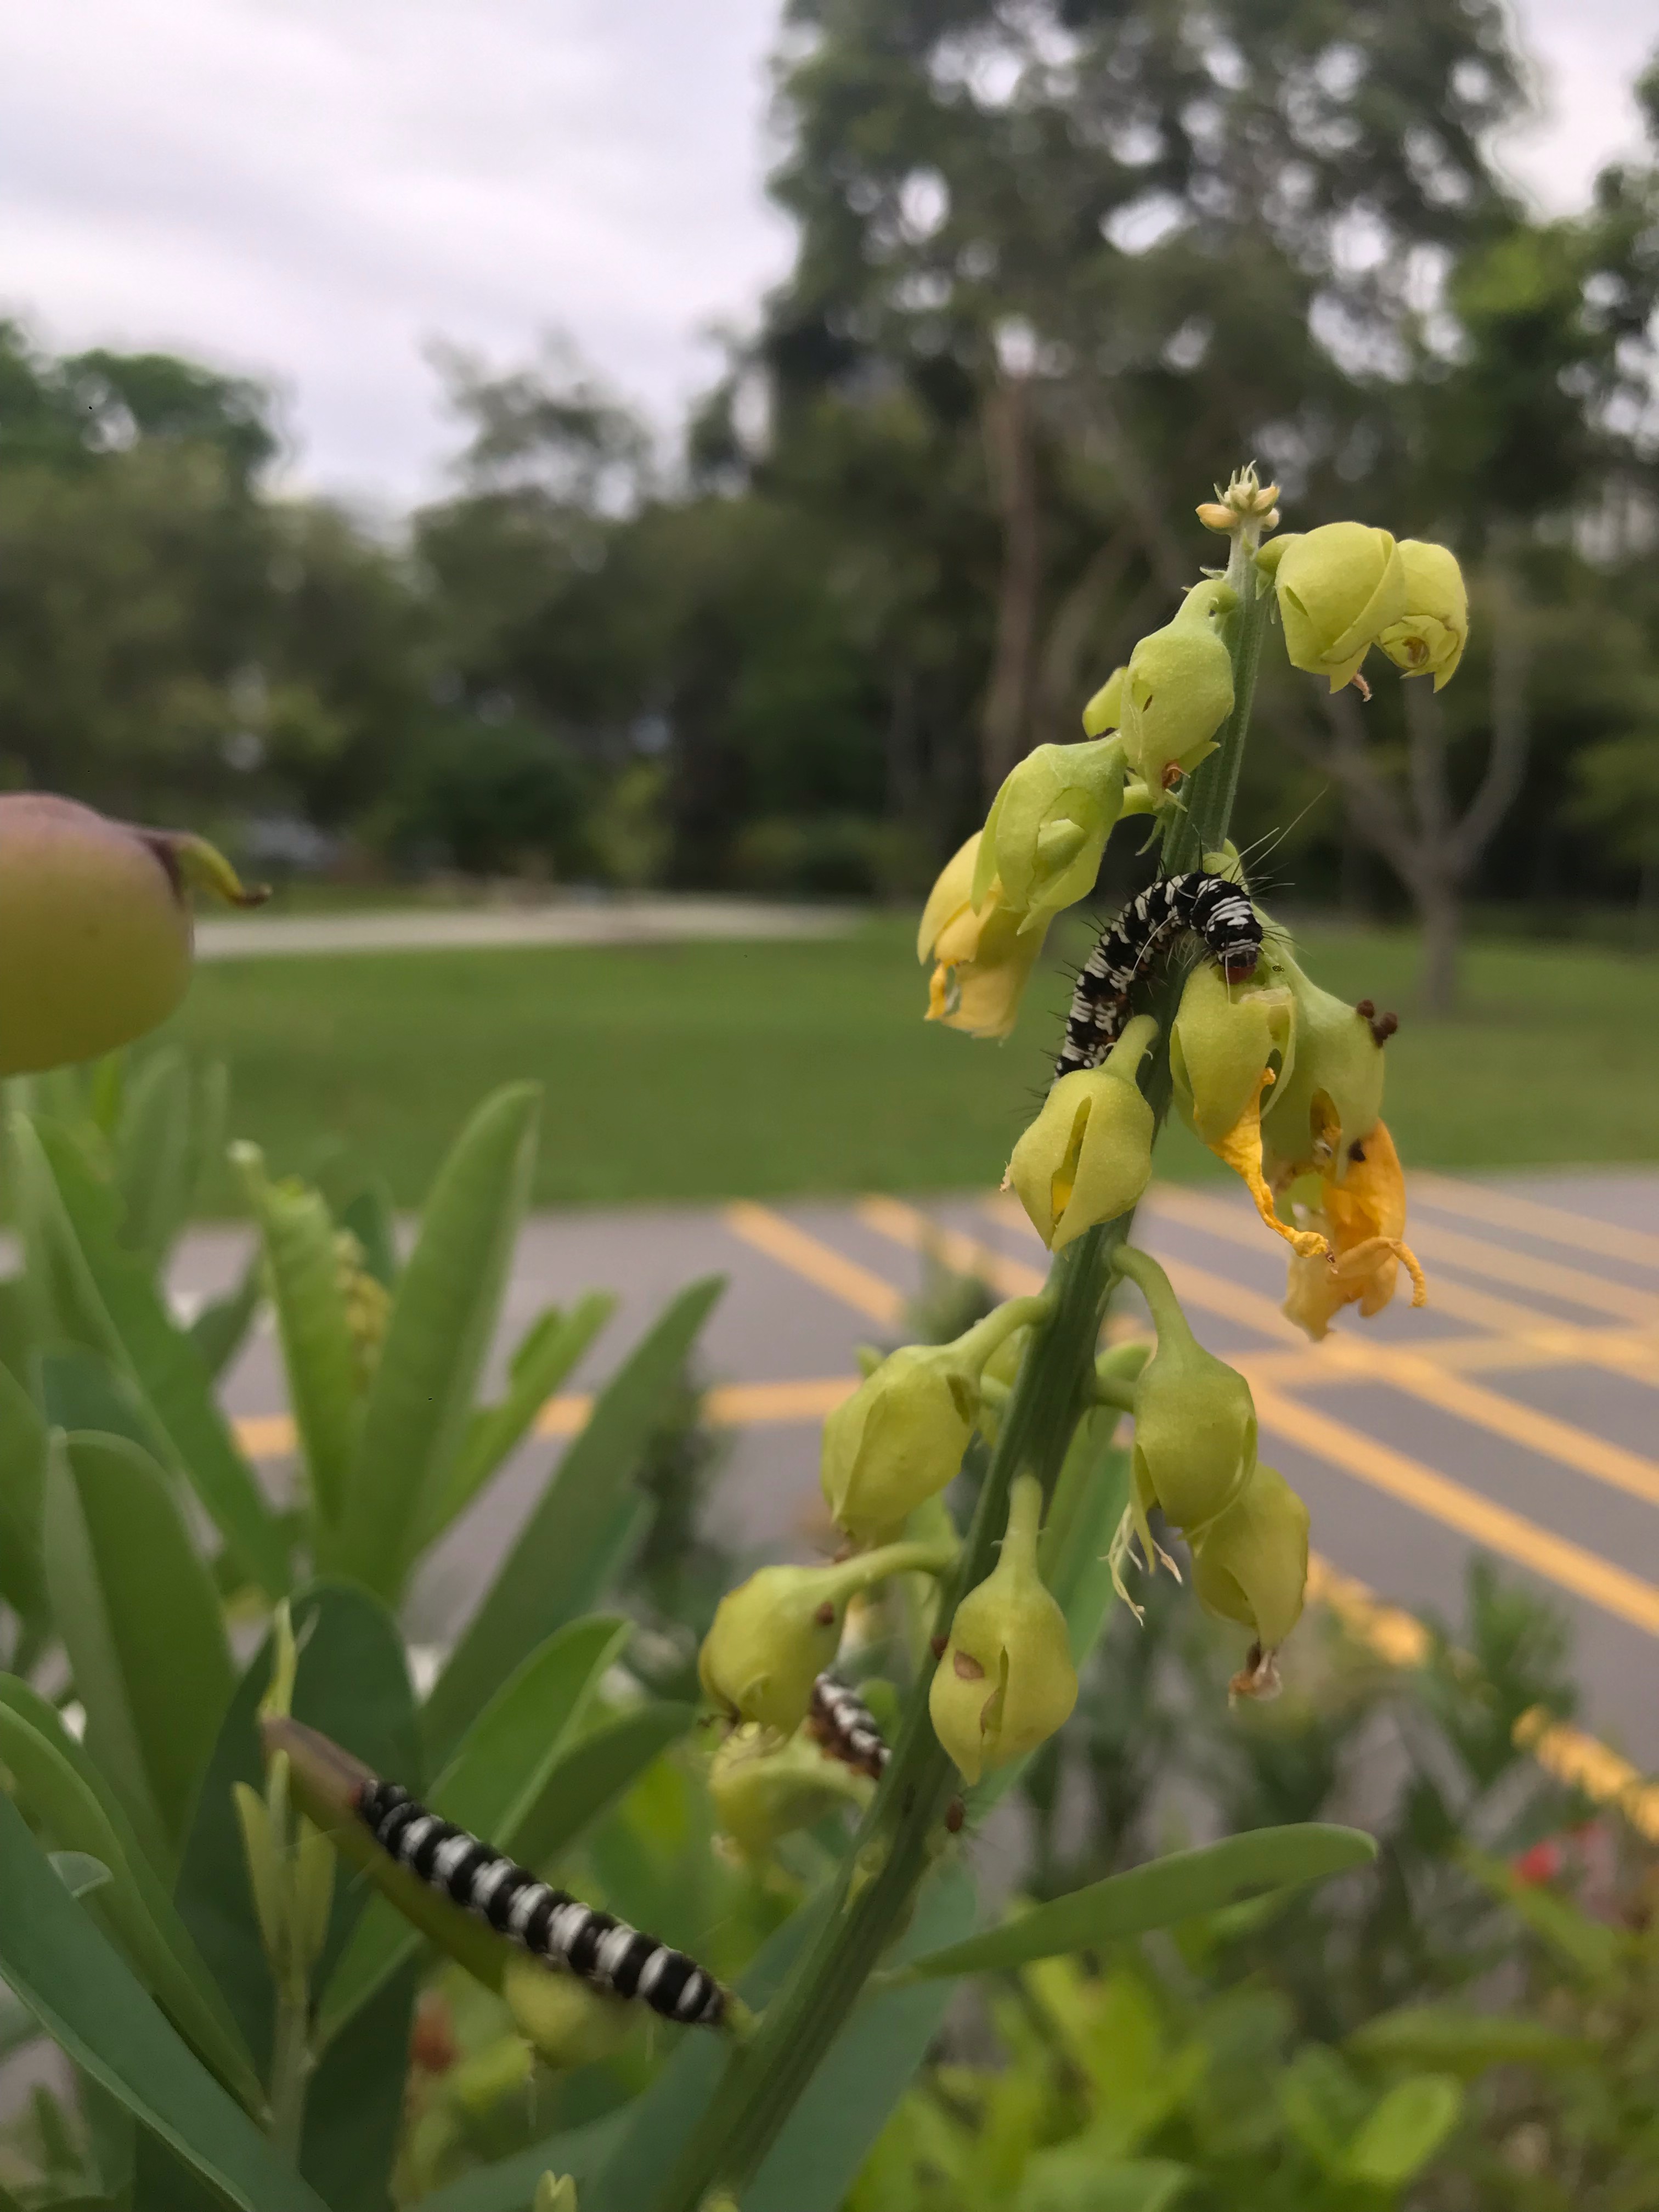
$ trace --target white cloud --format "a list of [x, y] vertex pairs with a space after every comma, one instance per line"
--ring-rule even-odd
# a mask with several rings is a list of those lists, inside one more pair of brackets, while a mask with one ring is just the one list
[[[52, 343], [174, 347], [276, 379], [285, 392], [304, 479], [393, 501], [431, 487], [449, 439], [421, 349], [434, 335], [515, 362], [556, 325], [665, 423], [714, 368], [709, 323], [741, 320], [788, 263], [789, 228], [763, 198], [766, 70], [780, 0], [57, 0], [4, 10], [0, 34], [0, 307], [32, 315]], [[1549, 59], [1559, 88], [1554, 119], [1509, 149], [1511, 164], [1547, 205], [1572, 204], [1600, 161], [1640, 134], [1626, 88], [1644, 53], [1643, 0], [1527, 0], [1522, 22]]]

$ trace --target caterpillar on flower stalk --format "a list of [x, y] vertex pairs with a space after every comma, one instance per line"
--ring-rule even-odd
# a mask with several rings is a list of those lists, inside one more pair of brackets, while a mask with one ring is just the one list
[[1076, 1070], [1098, 1066], [1121, 1035], [1128, 1018], [1132, 988], [1177, 933], [1185, 929], [1197, 935], [1229, 982], [1242, 981], [1255, 973], [1264, 930], [1247, 893], [1229, 878], [1193, 871], [1159, 879], [1128, 902], [1102, 936], [1078, 979], [1055, 1069], [1055, 1079]]
[[821, 1673], [815, 1680], [806, 1726], [810, 1735], [828, 1756], [878, 1781], [888, 1763], [890, 1751], [871, 1712], [854, 1690], [836, 1681], [829, 1673]]
[[397, 1784], [370, 1778], [356, 1796], [356, 1812], [382, 1849], [424, 1883], [484, 1921], [501, 1936], [605, 1993], [642, 2001], [663, 2017], [681, 2024], [719, 2026], [726, 2010], [726, 1992], [687, 1955], [544, 1883], [487, 1844], [428, 1811]]

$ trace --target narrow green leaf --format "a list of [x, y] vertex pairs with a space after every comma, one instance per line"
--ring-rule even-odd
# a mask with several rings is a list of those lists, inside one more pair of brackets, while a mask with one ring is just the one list
[[57, 1880], [11, 1802], [0, 1794], [0, 1972], [63, 2051], [242, 2212], [321, 2212], [320, 2200], [274, 2153], [249, 2118], [192, 2056], [111, 1944]]
[[60, 1845], [89, 1855], [108, 1869], [110, 1881], [95, 1899], [95, 1916], [123, 1948], [138, 1975], [198, 2053], [248, 2109], [258, 2109], [263, 2096], [252, 2061], [223, 1998], [108, 1785], [46, 1701], [15, 1677], [0, 1675], [0, 1755], [19, 1800]]
[[1457, 2124], [1463, 2106], [1463, 2090], [1457, 2080], [1443, 2074], [1422, 2074], [1395, 2084], [1368, 2116], [1346, 2148], [1340, 2165], [1340, 2178], [1369, 2189], [1398, 2191], [1424, 2170]]
[[1496, 1898], [1507, 1904], [1525, 1925], [1568, 1966], [1593, 1983], [1604, 1983], [1614, 1973], [1621, 1955], [1628, 1950], [1631, 1938], [1622, 1930], [1591, 1917], [1570, 1899], [1534, 1884], [1523, 1882], [1505, 1862], [1467, 1845], [1456, 1853], [1460, 1863]]
[[286, 1544], [281, 1527], [214, 1397], [210, 1378], [189, 1335], [175, 1326], [143, 1260], [121, 1249], [117, 1235], [118, 1201], [64, 1132], [14, 1117], [12, 1133], [34, 1224], [30, 1259], [48, 1273], [58, 1325], [68, 1339], [100, 1354], [130, 1380], [154, 1431], [149, 1448], [190, 1483], [216, 1524], [271, 1596], [283, 1595], [290, 1583]]
[[433, 1541], [471, 1503], [526, 1435], [541, 1408], [570, 1372], [614, 1311], [617, 1301], [611, 1294], [591, 1293], [568, 1316], [550, 1306], [537, 1317], [511, 1358], [507, 1389], [499, 1401], [473, 1413], [460, 1451], [449, 1469], [424, 1541]]
[[339, 1567], [380, 1595], [395, 1600], [406, 1577], [418, 1534], [429, 1526], [452, 1461], [463, 1443], [482, 1369], [495, 1329], [533, 1168], [539, 1103], [537, 1086], [520, 1084], [500, 1090], [477, 1110], [447, 1159], [429, 1196], [416, 1245], [402, 1274], [368, 1407], [342, 1525]]
[[918, 1959], [908, 1972], [920, 1978], [1006, 1971], [1045, 1958], [1097, 1947], [1211, 1913], [1249, 1893], [1320, 1880], [1367, 1864], [1376, 1856], [1374, 1839], [1360, 1832], [1322, 1823], [1260, 1829], [1149, 1863], [1076, 1891], [963, 1942]]
[[391, 2212], [390, 2179], [404, 2114], [410, 2030], [418, 1978], [412, 1958], [381, 1987], [331, 2045], [308, 2086], [301, 2154], [301, 2171], [334, 2212]]
[[[601, 1618], [574, 1622], [532, 1656], [479, 1718], [432, 1790], [430, 1802], [443, 1816], [512, 1854], [524, 1816], [535, 1805], [583, 1717], [600, 1677], [631, 1632], [624, 1621]], [[406, 1920], [389, 1905], [371, 1905], [359, 1923], [322, 1998], [319, 2033], [325, 2043], [417, 1952], [420, 1938]]]
[[689, 1732], [696, 1720], [696, 1707], [689, 1704], [654, 1701], [606, 1722], [573, 1744], [550, 1771], [534, 1802], [526, 1810], [516, 1828], [514, 1849], [524, 1863], [538, 1866], [555, 1857], [621, 1798], [668, 1746]]
[[589, 2123], [551, 2136], [511, 2157], [474, 2170], [419, 2201], [412, 2212], [529, 2212], [540, 2177], [548, 2171], [574, 2179], [579, 2191], [613, 2153], [629, 2123], [632, 2108], [624, 2107]]
[[197, 1163], [192, 1139], [195, 1102], [190, 1069], [182, 1052], [165, 1046], [149, 1053], [130, 1079], [113, 1134], [112, 1151], [115, 1183], [122, 1201], [121, 1243], [143, 1259], [152, 1272], [158, 1269], [188, 1216], [196, 1180]]
[[1085, 2136], [1037, 2153], [1027, 2164], [1012, 2212], [1169, 2212], [1200, 2178], [1193, 2169], [1164, 2159], [1115, 2159]]
[[45, 1566], [55, 1614], [87, 1717], [87, 1748], [109, 1775], [147, 1847], [159, 1844], [161, 1863], [171, 1863], [183, 1840], [234, 1680], [219, 1605], [210, 1573], [190, 1539], [162, 1472], [137, 1448], [118, 1437], [60, 1434], [49, 1456], [45, 1510]]
[[1454, 2074], [1470, 2081], [1492, 2066], [1513, 2064], [1556, 2070], [1594, 2064], [1596, 2047], [1590, 2039], [1562, 2032], [1540, 2020], [1522, 2013], [1480, 2014], [1450, 2002], [1402, 2007], [1369, 2020], [1346, 2040], [1346, 2049], [1369, 2063], [1412, 2067]]
[[[242, 1676], [220, 1732], [185, 1849], [176, 1893], [180, 1913], [260, 2067], [269, 2063], [274, 1993], [254, 1911], [232, 1788], [238, 1782], [262, 1790], [265, 1775], [258, 1731], [258, 1707], [270, 1680], [273, 1646], [269, 1637]], [[293, 1707], [296, 1717], [342, 1745], [374, 1770], [419, 1790], [425, 1780], [402, 1639], [386, 1607], [356, 1588], [321, 1583], [301, 1591], [291, 1602], [299, 1653]], [[316, 1979], [321, 1987], [354, 1928], [365, 1893], [337, 1883], [330, 1932]]]
[[334, 1222], [320, 1194], [299, 1182], [270, 1183], [258, 1147], [240, 1143], [231, 1149], [263, 1239], [283, 1350], [289, 1395], [307, 1468], [317, 1524], [317, 1556], [326, 1567], [343, 1513], [361, 1425], [352, 1340], [337, 1263]]
[[373, 1177], [334, 1209], [340, 1226], [355, 1235], [362, 1250], [365, 1267], [386, 1289], [395, 1290], [399, 1272], [397, 1251], [395, 1214], [390, 1190], [383, 1178]]
[[601, 1594], [597, 1573], [611, 1564], [606, 1543], [630, 1499], [641, 1456], [663, 1401], [677, 1378], [708, 1312], [725, 1287], [723, 1278], [709, 1278], [689, 1286], [666, 1309], [598, 1398], [588, 1422], [572, 1443], [460, 1640], [427, 1704], [423, 1723], [434, 1756], [444, 1757], [514, 1668], [553, 1631], [592, 1607]]
[[32, 1398], [8, 1366], [0, 1364], [0, 1595], [26, 1620], [39, 1618], [46, 1603], [41, 1524], [47, 1448], [47, 1429]]
[[211, 1381], [218, 1382], [240, 1351], [259, 1308], [264, 1292], [264, 1266], [263, 1250], [256, 1248], [236, 1285], [223, 1295], [204, 1304], [189, 1325], [188, 1335]]
[[94, 1432], [123, 1437], [149, 1453], [155, 1431], [138, 1396], [128, 1381], [101, 1356], [76, 1345], [38, 1353], [33, 1363], [39, 1401], [48, 1429]]

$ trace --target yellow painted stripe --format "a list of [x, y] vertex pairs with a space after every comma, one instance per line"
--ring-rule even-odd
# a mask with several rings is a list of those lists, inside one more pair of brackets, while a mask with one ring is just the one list
[[900, 1290], [770, 1209], [746, 1201], [726, 1206], [721, 1218], [731, 1232], [784, 1267], [884, 1326], [893, 1327], [902, 1323], [908, 1302]]
[[296, 1448], [296, 1427], [291, 1416], [284, 1413], [238, 1417], [232, 1424], [236, 1442], [244, 1455], [255, 1459], [272, 1459], [289, 1455]]
[[1565, 1246], [1651, 1268], [1659, 1268], [1659, 1236], [1623, 1226], [1510, 1192], [1419, 1170], [1410, 1176], [1410, 1189], [1437, 1208]]
[[1425, 1664], [1432, 1642], [1428, 1630], [1416, 1616], [1381, 1601], [1367, 1585], [1342, 1572], [1316, 1553], [1310, 1555], [1306, 1590], [1310, 1600], [1325, 1604], [1342, 1622], [1351, 1634], [1392, 1665], [1403, 1668]]
[[1659, 1638], [1659, 1588], [1468, 1489], [1421, 1463], [1272, 1389], [1256, 1384], [1253, 1389], [1261, 1428], [1334, 1467], [1649, 1634]]
[[1452, 1267], [1639, 1324], [1652, 1326], [1659, 1322], [1659, 1295], [1619, 1284], [1583, 1270], [1476, 1238], [1433, 1223], [1413, 1223], [1410, 1240], [1420, 1256], [1441, 1260]]
[[940, 1263], [958, 1273], [975, 1277], [1005, 1297], [1034, 1295], [1044, 1290], [1046, 1277], [1039, 1270], [935, 1221], [915, 1208], [889, 1197], [876, 1195], [860, 1200], [854, 1211], [863, 1224], [908, 1249], [937, 1255]]

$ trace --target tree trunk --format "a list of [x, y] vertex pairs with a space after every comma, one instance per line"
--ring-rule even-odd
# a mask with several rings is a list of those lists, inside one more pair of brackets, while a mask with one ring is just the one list
[[999, 586], [994, 659], [981, 725], [981, 769], [987, 804], [1009, 771], [1029, 749], [1041, 575], [1038, 507], [1028, 379], [1013, 374], [1002, 379], [986, 401], [985, 429], [990, 477], [1003, 524], [1003, 559]]
[[1458, 885], [1448, 879], [1420, 890], [1418, 900], [1422, 925], [1422, 951], [1419, 996], [1425, 1011], [1434, 1017], [1444, 1017], [1455, 1011], [1458, 998], [1463, 914]]

